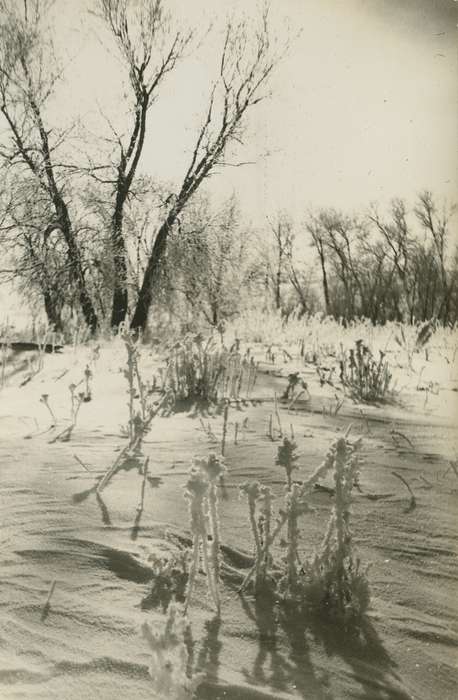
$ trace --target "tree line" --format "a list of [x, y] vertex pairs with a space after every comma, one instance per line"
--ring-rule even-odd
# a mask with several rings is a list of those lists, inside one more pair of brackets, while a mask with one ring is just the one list
[[403, 200], [394, 198], [383, 213], [374, 204], [357, 214], [348, 214], [330, 207], [305, 212], [298, 222], [282, 210], [256, 230], [245, 222], [234, 196], [218, 207], [206, 197], [197, 197], [181, 222], [181, 235], [173, 236], [164, 268], [163, 305], [191, 322], [201, 319], [214, 326], [241, 313], [253, 304], [267, 311], [274, 309], [287, 319], [292, 313], [303, 316], [320, 312], [344, 321], [365, 317], [375, 323], [394, 321], [411, 323], [433, 319], [443, 324], [455, 324], [458, 320], [458, 241], [452, 230], [454, 208], [437, 204], [431, 192], [422, 191], [410, 208]]

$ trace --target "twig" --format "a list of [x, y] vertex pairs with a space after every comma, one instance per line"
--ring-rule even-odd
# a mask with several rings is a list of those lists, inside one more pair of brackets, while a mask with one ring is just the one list
[[409, 506], [408, 511], [413, 510], [416, 506], [416, 499], [414, 494], [410, 485], [407, 481], [402, 475], [395, 471], [392, 471], [392, 474], [402, 481], [407, 488], [411, 496], [410, 502]]
[[53, 595], [56, 585], [56, 580], [53, 580], [50, 587], [46, 601], [43, 607], [41, 618], [42, 621], [44, 621], [49, 613], [52, 595]]
[[225, 454], [226, 441], [227, 431], [228, 418], [229, 406], [229, 401], [225, 402], [223, 417], [223, 426], [221, 446], [221, 454], [224, 458]]
[[426, 478], [421, 474], [420, 473], [419, 477], [421, 481], [423, 481], [427, 488], [429, 489], [433, 488], [434, 485]]
[[82, 461], [76, 454], [73, 454], [74, 459], [88, 472], [92, 472], [91, 471]]
[[98, 484], [96, 490], [99, 494], [106, 486], [111, 479], [117, 472], [122, 461], [126, 456], [129, 452], [131, 448], [128, 444], [126, 447], [122, 449], [115, 461], [112, 465], [107, 471]]
[[148, 469], [149, 463], [149, 456], [145, 460], [143, 468], [143, 478], [141, 487], [140, 498], [139, 503], [137, 507], [137, 513], [140, 514], [143, 512], [145, 489], [147, 478]]
[[283, 437], [283, 433], [282, 428], [281, 421], [278, 408], [277, 394], [274, 391], [274, 409], [278, 424], [279, 435], [281, 439]]
[[399, 447], [399, 442], [395, 439], [398, 437], [403, 438], [407, 443], [413, 450], [415, 449], [413, 444], [409, 438], [407, 436], [400, 432], [396, 430], [392, 429], [390, 432], [393, 441], [396, 447]]
[[361, 417], [365, 422], [366, 426], [366, 430], [368, 434], [370, 434], [370, 430], [369, 421], [366, 415], [361, 408], [359, 410]]
[[293, 396], [288, 406], [288, 411], [290, 411], [294, 406], [294, 405], [298, 400], [305, 392], [305, 389], [303, 389]]
[[270, 413], [269, 418], [268, 426], [268, 430], [267, 434], [269, 438], [273, 441], [274, 440], [273, 431], [273, 418], [272, 413]]

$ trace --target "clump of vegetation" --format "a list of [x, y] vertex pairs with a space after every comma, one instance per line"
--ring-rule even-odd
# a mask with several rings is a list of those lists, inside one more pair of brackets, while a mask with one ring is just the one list
[[182, 617], [176, 604], [171, 603], [168, 607], [164, 628], [159, 631], [155, 630], [146, 622], [142, 625], [142, 633], [147, 642], [151, 652], [149, 672], [153, 685], [155, 696], [162, 698], [173, 698], [173, 700], [187, 700], [193, 697], [205, 674], [199, 673], [188, 676], [189, 655], [185, 639], [188, 633], [188, 622]]
[[369, 403], [386, 399], [392, 385], [392, 376], [388, 362], [384, 359], [385, 355], [381, 350], [377, 361], [366, 344], [361, 340], [357, 340], [354, 348], [343, 354], [340, 364], [340, 378], [345, 390], [351, 398]]
[[225, 372], [228, 352], [223, 348], [219, 347], [211, 337], [205, 343], [203, 336], [199, 334], [186, 337], [174, 346], [167, 360], [167, 366], [164, 379], [164, 388], [171, 391], [176, 402], [191, 399], [201, 400], [207, 402], [216, 402], [218, 397], [218, 389]]
[[[297, 520], [300, 508], [305, 512], [305, 500], [310, 496], [316, 483], [331, 470], [334, 462], [334, 445], [328, 452], [323, 462], [306, 481], [301, 484], [299, 491], [295, 491], [293, 498], [289, 497], [294, 484], [289, 488], [288, 476], [292, 471], [297, 460], [294, 443], [282, 444], [277, 455], [277, 463], [284, 467], [287, 475], [285, 502], [285, 507], [280, 509], [273, 528], [273, 495], [270, 488], [261, 485], [258, 481], [241, 484], [241, 491], [247, 495], [249, 507], [250, 522], [255, 542], [255, 560], [253, 566], [245, 578], [240, 588], [241, 592], [245, 590], [253, 577], [256, 591], [264, 590], [268, 581], [270, 587], [272, 581], [285, 579], [281, 570], [274, 571], [272, 565], [271, 548], [287, 522], [291, 523], [291, 531], [296, 529], [293, 521]], [[287, 598], [287, 589], [281, 584], [284, 594]], [[290, 544], [297, 550], [297, 541]]]
[[175, 403], [183, 402], [191, 400], [206, 403], [215, 403], [224, 398], [239, 399], [243, 391], [248, 399], [256, 381], [257, 371], [257, 364], [248, 351], [243, 357], [236, 343], [230, 350], [225, 347], [222, 341], [218, 342], [212, 336], [206, 341], [201, 334], [187, 336], [173, 347], [167, 359], [167, 364], [163, 379], [163, 389], [170, 392], [173, 396]]
[[189, 577], [189, 552], [182, 549], [167, 556], [160, 557], [154, 554], [148, 559], [148, 563], [151, 567], [153, 571], [153, 581], [151, 590], [147, 596], [142, 602], [142, 609], [161, 606], [164, 612], [172, 602], [180, 603], [184, 603], [186, 599], [186, 589]]
[[398, 324], [398, 333], [395, 334], [394, 338], [396, 342], [406, 353], [409, 369], [413, 370], [413, 356], [421, 350], [426, 348], [434, 332], [436, 325], [435, 320], [430, 320], [419, 324], [404, 328], [404, 324]]
[[[255, 543], [254, 564], [242, 584], [240, 591], [244, 591], [254, 576], [254, 589], [257, 594], [274, 590], [281, 601], [291, 602], [301, 610], [311, 609], [327, 613], [345, 623], [353, 621], [366, 611], [369, 603], [369, 590], [365, 572], [361, 568], [360, 561], [353, 555], [349, 525], [352, 487], [358, 482], [360, 463], [357, 454], [359, 442], [351, 444], [346, 436], [334, 442], [322, 463], [307, 480], [301, 483], [294, 483], [291, 476], [298, 458], [295, 442], [286, 438], [279, 448], [276, 463], [285, 469], [286, 477], [284, 504], [274, 521], [272, 491], [256, 482], [242, 484], [241, 489], [248, 499], [250, 523]], [[310, 497], [315, 487], [331, 470], [335, 476], [334, 504], [324, 539], [319, 551], [306, 563], [302, 565], [299, 554], [299, 517], [311, 510]], [[286, 551], [279, 565], [275, 566], [271, 554], [272, 546], [285, 528], [286, 532], [280, 543]]]
[[370, 596], [366, 572], [362, 569], [360, 560], [353, 555], [352, 538], [350, 529], [351, 499], [352, 488], [358, 479], [360, 463], [357, 453], [358, 443], [352, 445], [344, 438], [340, 438], [335, 445], [334, 468], [335, 494], [334, 505], [320, 549], [311, 560], [303, 566], [304, 577], [303, 590], [307, 604], [316, 610], [324, 611], [333, 618], [349, 623], [361, 616], [368, 608]]
[[303, 393], [308, 393], [308, 386], [304, 379], [300, 376], [300, 372], [296, 372], [288, 374], [287, 378], [288, 382], [284, 392], [281, 397], [282, 400], [288, 400], [292, 403], [290, 405], [296, 401]]

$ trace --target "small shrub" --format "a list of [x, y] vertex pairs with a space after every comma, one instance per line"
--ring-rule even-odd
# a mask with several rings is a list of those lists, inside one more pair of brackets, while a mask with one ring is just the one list
[[357, 340], [354, 347], [345, 353], [340, 361], [340, 379], [346, 392], [354, 399], [366, 402], [373, 402], [385, 399], [389, 391], [392, 380], [392, 376], [389, 365], [384, 359], [385, 355], [381, 350], [377, 361], [368, 347], [361, 340]]

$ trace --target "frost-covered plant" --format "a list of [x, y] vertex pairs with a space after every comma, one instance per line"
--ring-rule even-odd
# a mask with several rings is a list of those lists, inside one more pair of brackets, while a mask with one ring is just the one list
[[92, 372], [89, 366], [87, 364], [84, 372], [85, 382], [85, 390], [84, 401], [87, 402], [91, 401], [92, 397], [91, 386], [91, 380], [93, 376]]
[[285, 507], [284, 511], [280, 511], [280, 515], [285, 518], [287, 531], [286, 540], [282, 540], [282, 544], [285, 549], [283, 574], [278, 581], [278, 590], [284, 598], [296, 598], [300, 590], [300, 571], [301, 565], [299, 557], [299, 545], [300, 533], [298, 523], [299, 517], [310, 510], [306, 497], [303, 495], [301, 487], [297, 484], [292, 484], [285, 494]]
[[[285, 468], [287, 479], [285, 489], [284, 504], [275, 518], [273, 510], [273, 496], [269, 488], [261, 486], [258, 482], [248, 482], [241, 485], [241, 492], [247, 497], [249, 509], [249, 517], [255, 545], [254, 562], [239, 590], [244, 591], [253, 577], [255, 591], [259, 592], [276, 584], [278, 594], [284, 599], [303, 603], [306, 595], [305, 587], [307, 582], [299, 557], [299, 542], [300, 534], [298, 522], [299, 517], [311, 510], [309, 500], [316, 484], [333, 469], [337, 470], [337, 458], [340, 441], [333, 442], [323, 461], [303, 484], [293, 484], [291, 474], [297, 460], [296, 447], [293, 441], [288, 440], [279, 448], [276, 463]], [[279, 566], [274, 567], [271, 551], [273, 545], [286, 526], [286, 534], [281, 543], [285, 549], [285, 553]], [[356, 461], [352, 457], [353, 481], [357, 479]], [[355, 448], [348, 444], [348, 449], [353, 452]], [[341, 513], [340, 504], [336, 510]]]
[[255, 562], [255, 581], [259, 580], [260, 571], [262, 560], [262, 548], [261, 537], [259, 527], [257, 520], [257, 502], [260, 496], [260, 491], [261, 485], [257, 480], [253, 482], [245, 482], [240, 485], [240, 493], [245, 495], [248, 503], [249, 519], [255, 546], [254, 556]]
[[128, 383], [128, 403], [129, 417], [126, 431], [128, 436], [130, 445], [132, 445], [136, 436], [135, 422], [137, 414], [135, 404], [135, 399], [137, 394], [136, 381], [136, 368], [138, 364], [138, 347], [132, 335], [126, 330], [121, 330], [121, 337], [124, 343], [127, 353], [126, 366], [123, 370], [123, 374]]
[[436, 327], [435, 319], [417, 324], [406, 327], [402, 324], [398, 324], [398, 333], [395, 334], [394, 338], [397, 344], [405, 351], [409, 369], [413, 369], [413, 355], [426, 347], [432, 336]]
[[292, 471], [297, 468], [298, 455], [297, 452], [297, 444], [292, 440], [286, 437], [285, 437], [281, 446], [278, 447], [276, 465], [283, 467], [285, 469], [287, 485], [288, 490], [291, 490], [292, 484]]
[[165, 624], [163, 629], [159, 631], [155, 630], [146, 622], [142, 625], [142, 633], [147, 642], [151, 652], [149, 671], [156, 697], [161, 698], [167, 698], [171, 700], [189, 700], [193, 697], [197, 688], [204, 678], [204, 673], [193, 674], [190, 678], [187, 672], [189, 663], [189, 655], [185, 640], [186, 635], [189, 625], [183, 617], [175, 604], [171, 603], [168, 608]]
[[84, 400], [84, 392], [76, 392], [77, 386], [79, 386], [73, 383], [69, 385], [70, 399], [71, 403], [70, 408], [71, 417], [70, 418], [70, 425], [52, 439], [51, 442], [56, 442], [58, 441], [65, 442], [69, 441], [77, 423], [77, 420], [80, 408]]
[[167, 556], [158, 556], [154, 554], [150, 555], [147, 560], [148, 565], [152, 568], [153, 574], [153, 578], [152, 587], [146, 598], [142, 600], [142, 608], [148, 608], [155, 607], [160, 605], [165, 613], [171, 602], [184, 603], [186, 598], [186, 588], [189, 577], [189, 551], [180, 549]]
[[[186, 611], [190, 602], [201, 557], [206, 575], [208, 590], [214, 602], [218, 615], [221, 607], [219, 588], [220, 561], [219, 563], [220, 533], [217, 487], [219, 480], [225, 470], [224, 462], [214, 454], [210, 454], [208, 458], [194, 458], [185, 489], [185, 497], [188, 501], [192, 538], [192, 560], [190, 570], [185, 607]], [[211, 535], [211, 544], [208, 543]]]
[[42, 394], [40, 398], [40, 402], [43, 403], [51, 416], [52, 422], [52, 427], [56, 426], [57, 421], [56, 417], [49, 403], [49, 395], [47, 394]]
[[278, 532], [276, 528], [272, 528], [273, 510], [273, 495], [270, 488], [256, 482], [245, 482], [240, 486], [240, 490], [247, 498], [249, 509], [250, 523], [255, 543], [254, 562], [253, 566], [245, 578], [239, 590], [244, 591], [254, 575], [254, 588], [257, 593], [273, 587], [271, 547]]
[[292, 440], [284, 437], [283, 444], [278, 448], [276, 464], [285, 468], [286, 479], [285, 510], [280, 512], [280, 516], [286, 520], [287, 534], [287, 539], [282, 542], [286, 552], [284, 557], [286, 572], [280, 581], [280, 589], [283, 588], [289, 592], [294, 592], [297, 587], [297, 573], [299, 558], [298, 548], [299, 538], [298, 517], [308, 510], [308, 506], [299, 485], [292, 482], [292, 471], [297, 468], [298, 455], [297, 450], [297, 444]]
[[71, 430], [73, 430], [76, 425], [79, 412], [81, 405], [84, 400], [84, 393], [80, 392], [76, 393], [77, 385], [73, 384], [69, 384], [69, 389], [71, 397]]
[[324, 538], [319, 551], [304, 567], [304, 594], [308, 602], [344, 622], [349, 622], [364, 613], [369, 604], [369, 588], [365, 572], [361, 567], [360, 560], [354, 557], [350, 527], [351, 503], [351, 491], [358, 478], [360, 466], [357, 450], [359, 443], [352, 444], [345, 438], [340, 438], [335, 445], [334, 465], [335, 501]]
[[140, 367], [140, 354], [138, 342], [130, 331], [122, 328], [120, 334], [127, 352], [126, 367], [122, 370], [128, 384], [128, 403], [129, 417], [127, 425], [124, 431], [129, 440], [129, 450], [140, 451], [143, 438], [150, 428], [151, 423], [153, 419], [169, 399], [167, 392], [162, 398], [158, 405], [148, 402], [148, 393], [147, 384], [142, 379]]
[[385, 399], [392, 381], [392, 376], [389, 365], [384, 358], [384, 353], [380, 350], [378, 362], [373, 356], [368, 346], [364, 344], [362, 340], [357, 340], [354, 347], [345, 353], [340, 361], [340, 379], [347, 393], [353, 398], [361, 401], [372, 402]]

